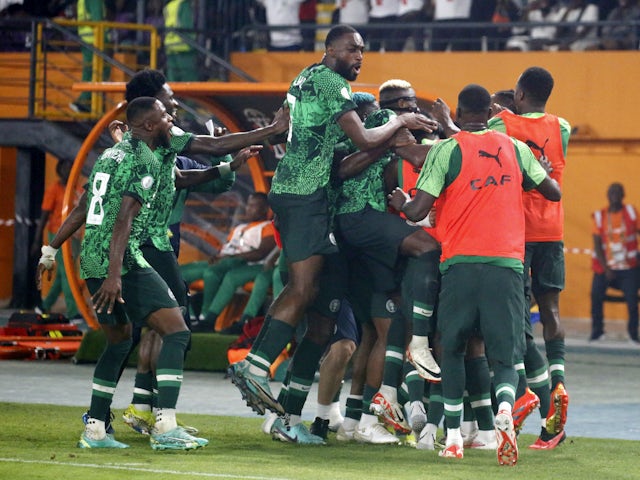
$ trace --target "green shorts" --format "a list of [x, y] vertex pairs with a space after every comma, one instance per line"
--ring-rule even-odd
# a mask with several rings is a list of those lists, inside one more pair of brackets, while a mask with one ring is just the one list
[[167, 284], [174, 295], [179, 306], [186, 307], [187, 303], [187, 286], [181, 275], [179, 265], [176, 257], [173, 251], [162, 251], [153, 246], [143, 244], [140, 248], [145, 259]]
[[380, 212], [368, 206], [359, 212], [338, 215], [336, 219], [341, 239], [361, 252], [362, 258], [371, 272], [374, 292], [388, 292], [398, 288], [399, 284], [398, 271], [402, 268], [399, 264], [399, 253], [402, 240], [421, 228], [414, 225], [407, 224], [406, 220], [397, 215], [386, 212]]
[[464, 354], [469, 336], [480, 333], [484, 339], [487, 358], [491, 363], [498, 362], [513, 366], [515, 349], [520, 349], [524, 338], [522, 316], [524, 301], [522, 286], [522, 274], [508, 268], [485, 264], [453, 264], [442, 276], [438, 310], [438, 329], [441, 335], [441, 342], [443, 351], [460, 354]]
[[530, 242], [526, 243], [524, 268], [525, 273], [530, 271], [530, 277], [525, 275], [526, 288], [531, 290], [534, 296], [543, 294], [552, 291], [563, 291], [565, 284], [565, 271], [564, 244], [561, 240], [557, 242]]
[[325, 255], [336, 253], [338, 249], [331, 228], [331, 221], [326, 191], [322, 188], [309, 195], [277, 194], [269, 193], [269, 203], [276, 216], [276, 223], [282, 242], [284, 252], [288, 261], [293, 263], [304, 260], [315, 255]]
[[[111, 325], [131, 323], [135, 326], [140, 326], [144, 325], [148, 316], [155, 311], [165, 308], [179, 308], [173, 294], [167, 285], [157, 272], [151, 268], [132, 269], [122, 277], [122, 296], [124, 304], [116, 303], [113, 311], [110, 315], [104, 311], [96, 314], [100, 324]], [[105, 279], [90, 278], [85, 280], [92, 297], [101, 286]]]

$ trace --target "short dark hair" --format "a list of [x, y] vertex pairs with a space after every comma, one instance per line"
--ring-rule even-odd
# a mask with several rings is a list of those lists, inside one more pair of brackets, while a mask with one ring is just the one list
[[352, 34], [359, 33], [356, 29], [349, 25], [344, 24], [340, 24], [333, 27], [328, 33], [325, 40], [325, 48], [327, 48], [335, 41], [344, 35], [348, 34]]
[[163, 73], [157, 70], [145, 69], [135, 74], [127, 84], [126, 87], [125, 99], [129, 102], [139, 97], [155, 97], [162, 89], [166, 82], [166, 78]]
[[541, 67], [530, 67], [523, 72], [518, 80], [518, 84], [523, 91], [532, 98], [535, 102], [546, 103], [554, 87], [554, 81], [552, 76], [549, 71]]
[[488, 91], [480, 85], [474, 84], [469, 84], [462, 89], [458, 96], [458, 109], [464, 112], [473, 113], [484, 113], [488, 111], [491, 105], [491, 97]]
[[140, 121], [142, 117], [152, 110], [155, 104], [158, 100], [153, 97], [144, 96], [133, 99], [128, 105], [126, 111], [127, 123], [131, 124]]

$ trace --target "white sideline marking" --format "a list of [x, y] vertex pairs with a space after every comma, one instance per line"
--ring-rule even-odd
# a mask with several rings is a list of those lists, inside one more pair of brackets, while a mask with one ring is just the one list
[[181, 471], [134, 467], [118, 465], [102, 464], [75, 463], [52, 461], [28, 460], [13, 458], [0, 458], [0, 462], [5, 462], [29, 464], [54, 465], [70, 467], [97, 468], [151, 473], [184, 475], [199, 477], [222, 478], [228, 478], [254, 480], [290, 480], [282, 477], [270, 477], [246, 475], [225, 474], [219, 473], [197, 472]]

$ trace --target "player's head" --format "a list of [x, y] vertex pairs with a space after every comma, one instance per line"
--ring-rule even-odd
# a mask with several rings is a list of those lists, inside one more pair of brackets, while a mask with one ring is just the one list
[[521, 74], [517, 82], [515, 90], [515, 101], [517, 106], [524, 101], [528, 101], [530, 104], [542, 106], [545, 105], [554, 87], [554, 81], [550, 72], [543, 68], [539, 67], [530, 67]]
[[497, 104], [503, 107], [508, 109], [513, 112], [516, 112], [516, 108], [514, 98], [514, 93], [515, 93], [513, 89], [509, 89], [507, 90], [499, 90], [492, 94], [491, 98], [492, 104]]
[[458, 95], [458, 106], [456, 110], [456, 118], [462, 127], [469, 122], [487, 122], [491, 113], [491, 96], [487, 90], [483, 86], [473, 83], [463, 88]]
[[401, 79], [392, 79], [383, 83], [379, 89], [380, 108], [387, 108], [399, 112], [410, 112], [417, 113], [420, 111], [418, 107], [416, 95], [415, 91], [409, 82]]
[[269, 215], [269, 208], [268, 198], [266, 194], [262, 192], [254, 192], [249, 195], [245, 209], [246, 216], [248, 221], [257, 221], [266, 220]]
[[154, 97], [138, 97], [130, 102], [127, 107], [126, 115], [128, 124], [132, 130], [132, 135], [146, 142], [152, 148], [159, 146], [170, 147], [171, 136], [170, 131], [173, 126], [172, 118], [162, 103]]
[[175, 116], [178, 104], [174, 97], [174, 93], [169, 86], [163, 73], [157, 70], [146, 69], [136, 73], [126, 85], [125, 99], [129, 102], [139, 97], [154, 97], [161, 101], [170, 115]]
[[373, 112], [379, 109], [379, 106], [376, 100], [375, 96], [367, 92], [353, 92], [352, 96], [352, 100], [356, 103], [357, 107], [356, 111], [361, 120], [364, 122], [368, 116]]
[[349, 81], [355, 80], [360, 72], [364, 48], [364, 42], [361, 35], [352, 27], [348, 25], [335, 25], [328, 33], [325, 42], [325, 55], [323, 59], [324, 64]]

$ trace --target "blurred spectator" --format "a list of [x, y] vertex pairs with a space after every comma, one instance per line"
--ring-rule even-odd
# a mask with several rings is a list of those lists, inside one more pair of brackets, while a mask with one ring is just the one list
[[164, 8], [164, 25], [166, 29], [164, 39], [164, 49], [166, 57], [166, 77], [169, 82], [176, 81], [199, 81], [199, 76], [197, 51], [190, 46], [181, 36], [192, 38], [193, 34], [182, 31], [172, 31], [182, 29], [191, 30], [195, 28], [193, 7], [190, 0], [168, 0]]
[[[107, 20], [107, 10], [104, 0], [78, 0], [76, 8], [78, 22], [98, 22]], [[92, 81], [93, 73], [93, 50], [82, 46], [82, 82], [88, 82]], [[68, 105], [75, 112], [89, 112], [91, 109], [91, 92], [86, 91], [81, 93], [77, 99]], [[94, 27], [86, 25], [80, 25], [78, 28], [78, 34], [82, 41], [90, 45], [94, 45], [95, 38]], [[102, 76], [102, 80], [108, 80], [110, 76], [110, 65], [104, 61]], [[107, 45], [107, 32], [105, 31], [103, 42]]]
[[598, 35], [598, 26], [583, 25], [584, 23], [595, 22], [599, 21], [599, 11], [597, 6], [585, 0], [570, 0], [567, 9], [559, 22], [574, 22], [575, 25], [557, 28], [556, 37], [556, 45], [548, 48], [551, 50], [562, 50], [583, 51], [594, 47], [599, 42]]
[[400, 51], [402, 46], [396, 37], [394, 29], [372, 28], [377, 24], [386, 24], [395, 23], [398, 17], [398, 13], [400, 4], [400, 0], [370, 0], [369, 5], [369, 23], [372, 27], [368, 29], [368, 49], [373, 52], [384, 50], [385, 51]]
[[[303, 25], [311, 25], [316, 23], [317, 8], [317, 0], [304, 0], [300, 7], [299, 13], [300, 23]], [[315, 43], [316, 33], [315, 29], [304, 29], [301, 31], [302, 37], [302, 49], [305, 51], [315, 51]]]
[[[115, 8], [114, 21], [124, 23], [137, 23], [136, 16], [137, 0], [115, 0]], [[114, 29], [113, 34], [113, 41], [116, 46], [121, 45], [130, 45], [135, 43], [136, 39], [136, 33], [132, 30], [122, 30]]]
[[450, 48], [452, 51], [475, 50], [479, 49], [470, 39], [470, 29], [458, 26], [454, 26], [449, 24], [458, 24], [469, 23], [471, 19], [472, 0], [430, 0], [434, 6], [434, 11], [433, 24], [442, 28], [434, 28], [431, 37], [431, 51], [445, 51]]
[[[340, 23], [355, 26], [368, 23], [369, 9], [368, 0], [336, 0], [336, 8], [334, 12], [335, 18], [333, 23]], [[362, 34], [365, 32], [359, 32]]]
[[522, 12], [519, 2], [512, 0], [498, 0], [491, 21], [496, 27], [491, 29], [488, 35], [488, 50], [504, 50], [507, 40], [511, 34], [510, 23], [520, 21]]
[[31, 26], [27, 23], [18, 22], [21, 20], [26, 20], [30, 17], [23, 5], [16, 4], [12, 4], [0, 11], [0, 19], [12, 20], [16, 20], [15, 24], [6, 24], [0, 31], [0, 51], [10, 51], [15, 52], [28, 50], [30, 47], [29, 34]]
[[425, 2], [425, 0], [401, 0], [399, 6], [397, 22], [399, 24], [396, 30], [396, 37], [400, 50], [406, 49], [406, 42], [410, 37], [413, 41], [413, 49], [416, 51], [424, 51], [425, 32], [423, 28], [416, 28], [408, 29], [402, 24], [415, 23], [423, 23], [432, 20], [432, 11], [430, 2]]
[[618, 0], [618, 6], [610, 12], [607, 19], [609, 21], [624, 22], [626, 24], [606, 26], [602, 27], [599, 43], [593, 47], [593, 49], [614, 50], [628, 50], [638, 48], [638, 26], [631, 23], [640, 20], [640, 9], [637, 0]]
[[[527, 31], [514, 28], [513, 33], [516, 33], [507, 42], [505, 46], [505, 50], [517, 50], [522, 51], [537, 50], [541, 50], [545, 47], [555, 43], [557, 27], [550, 25], [532, 27]], [[526, 5], [521, 21], [557, 23], [563, 18], [567, 9], [556, 0], [534, 0]]]
[[[282, 26], [287, 25], [296, 26], [300, 25], [300, 6], [304, 0], [257, 0], [264, 6], [266, 13], [266, 23], [270, 26]], [[300, 51], [302, 47], [302, 36], [299, 28], [291, 28], [293, 29], [279, 30], [275, 29], [269, 31], [269, 42], [268, 49], [271, 51]]]

